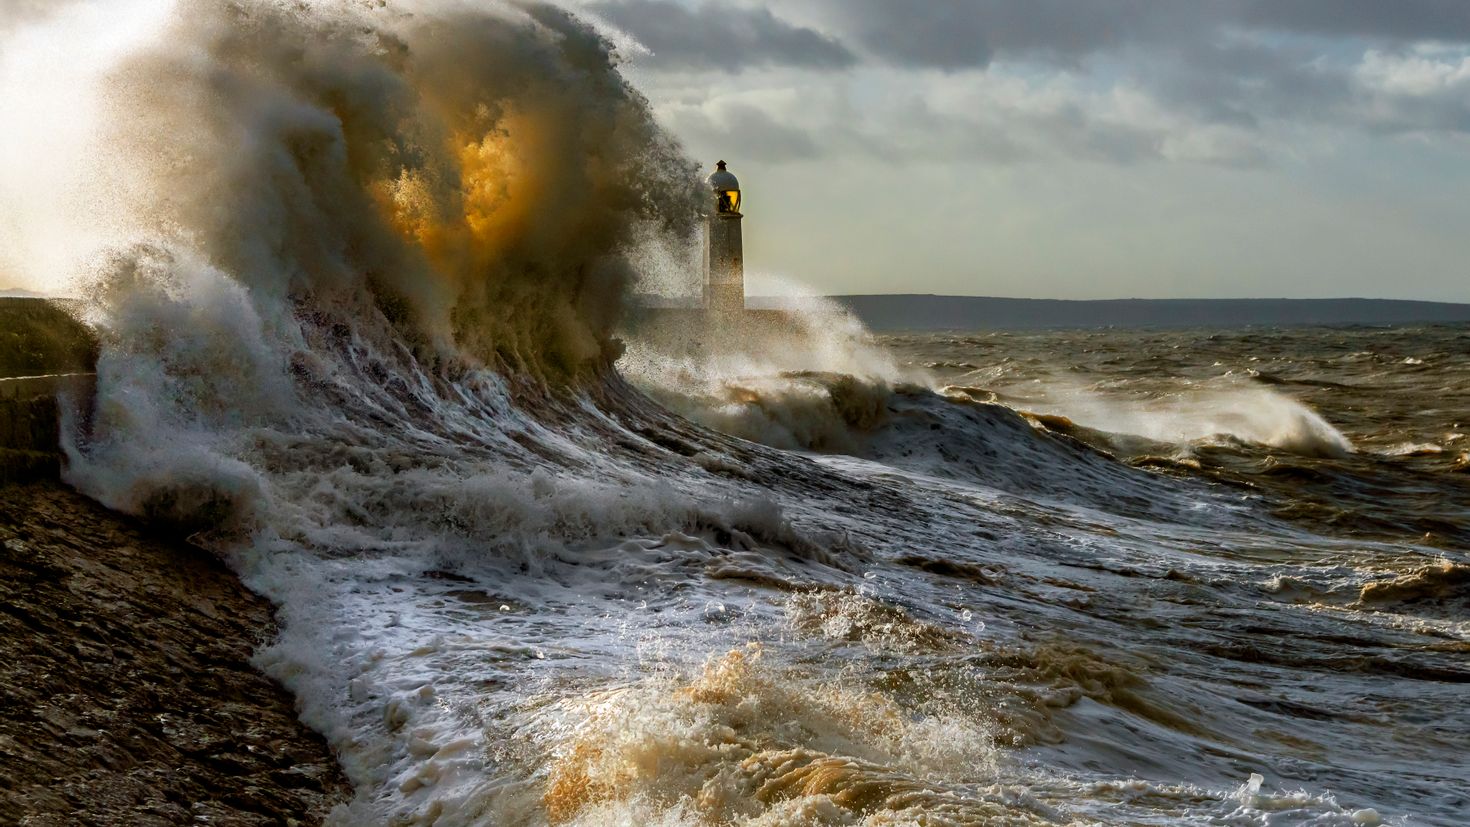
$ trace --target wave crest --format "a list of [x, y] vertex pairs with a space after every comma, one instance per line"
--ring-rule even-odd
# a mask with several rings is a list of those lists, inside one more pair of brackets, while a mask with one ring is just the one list
[[266, 2], [181, 4], [163, 29], [107, 71], [97, 146], [105, 161], [70, 184], [106, 212], [114, 255], [96, 265], [104, 280], [132, 264], [127, 249], [138, 240], [207, 263], [247, 289], [257, 312], [271, 320], [277, 345], [296, 346], [290, 329], [308, 308], [330, 307], [365, 328], [384, 320], [428, 362], [454, 357], [549, 377], [582, 374], [609, 364], [616, 351], [611, 336], [631, 274], [626, 245], [647, 224], [672, 232], [690, 232], [696, 203], [693, 168], [655, 124], [646, 102], [619, 75], [609, 42], [569, 13], [541, 3], [495, 4], [476, 10], [444, 3], [379, 8], [340, 2], [297, 7]]

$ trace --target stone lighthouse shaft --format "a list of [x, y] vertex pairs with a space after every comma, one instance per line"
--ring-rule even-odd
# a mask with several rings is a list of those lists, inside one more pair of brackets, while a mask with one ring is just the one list
[[717, 170], [706, 179], [713, 197], [713, 210], [708, 214], [705, 241], [705, 258], [704, 303], [707, 311], [716, 314], [738, 314], [743, 312], [745, 304], [741, 220], [741, 195], [738, 179], [726, 169], [726, 161], [718, 161]]

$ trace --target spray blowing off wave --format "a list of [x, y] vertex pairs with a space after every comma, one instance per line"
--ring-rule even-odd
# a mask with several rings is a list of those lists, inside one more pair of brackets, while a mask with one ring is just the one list
[[565, 12], [539, 4], [503, 4], [478, 12], [407, 7], [367, 11], [348, 3], [293, 8], [263, 1], [180, 6], [154, 42], [110, 71], [99, 145], [108, 148], [91, 193], [103, 202], [115, 249], [147, 241], [148, 247], [115, 253], [97, 275], [105, 295], [110, 283], [144, 273], [182, 281], [225, 277], [243, 287], [273, 337], [291, 339], [299, 319], [383, 320], [428, 363], [458, 359], [539, 374], [578, 374], [611, 360], [610, 331], [631, 272], [621, 249], [637, 224], [652, 223], [671, 230], [691, 216], [690, 168], [656, 128], [644, 102], [613, 70], [608, 44]]
[[803, 310], [772, 318], [749, 313], [739, 321], [712, 327], [696, 316], [633, 321], [627, 353], [619, 364], [620, 371], [669, 408], [705, 426], [749, 440], [788, 450], [809, 450], [862, 454], [867, 433], [884, 421], [887, 404], [895, 389], [923, 384], [923, 374], [902, 369], [874, 343], [860, 322], [833, 303], [812, 301]]
[[1112, 398], [1066, 381], [1052, 381], [1038, 389], [1026, 388], [1026, 396], [1011, 403], [1041, 413], [1060, 415], [1080, 425], [1109, 433], [1133, 435], [1170, 444], [1187, 445], [1228, 439], [1268, 446], [1304, 456], [1339, 457], [1352, 452], [1352, 445], [1343, 434], [1304, 404], [1268, 389], [1245, 386], [1226, 381], [1199, 387], [1181, 387], [1151, 398]]

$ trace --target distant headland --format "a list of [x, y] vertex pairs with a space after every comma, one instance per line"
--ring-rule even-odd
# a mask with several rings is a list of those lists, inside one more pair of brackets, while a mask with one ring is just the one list
[[[1155, 299], [1063, 300], [909, 294], [885, 295], [836, 295], [825, 299], [848, 309], [872, 331], [975, 329], [1019, 330], [1057, 328], [1137, 327], [1213, 327], [1439, 323], [1470, 322], [1470, 304], [1358, 298], [1318, 299]], [[774, 309], [800, 306], [802, 300], [776, 297], [750, 297], [749, 307]]]

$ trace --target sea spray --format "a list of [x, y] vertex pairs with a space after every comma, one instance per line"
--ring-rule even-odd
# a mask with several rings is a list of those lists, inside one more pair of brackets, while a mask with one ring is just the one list
[[172, 473], [158, 466], [180, 450], [231, 455], [244, 427], [301, 427], [324, 402], [392, 416], [437, 404], [436, 376], [497, 368], [540, 383], [599, 373], [614, 355], [610, 332], [628, 277], [623, 252], [635, 225], [684, 230], [693, 212], [683, 180], [689, 168], [652, 123], [644, 103], [617, 75], [603, 40], [562, 11], [539, 5], [495, 5], [477, 13], [455, 6], [367, 11], [348, 3], [294, 9], [264, 2], [179, 6], [158, 36], [111, 68], [98, 121], [108, 150], [106, 176], [89, 183], [114, 215], [117, 241], [97, 253], [83, 287], [91, 301], [89, 315], [109, 343], [100, 366], [101, 401], [94, 441], [75, 456], [78, 480], [120, 508], [149, 501], [148, 493], [109, 491]]

